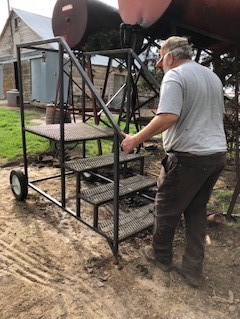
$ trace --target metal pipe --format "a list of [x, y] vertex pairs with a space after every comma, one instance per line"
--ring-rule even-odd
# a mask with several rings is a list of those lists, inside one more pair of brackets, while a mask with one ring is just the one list
[[231, 219], [231, 216], [236, 202], [240, 192], [240, 184], [239, 169], [240, 171], [239, 162], [239, 112], [239, 86], [238, 71], [237, 67], [239, 62], [238, 53], [238, 48], [236, 48], [234, 65], [235, 77], [235, 129], [235, 155], [236, 169], [237, 183], [234, 190], [229, 207], [228, 206], [227, 216], [226, 214], [227, 219]]
[[61, 38], [60, 41], [63, 45], [68, 54], [73, 62], [75, 66], [79, 72], [85, 80], [91, 92], [93, 92], [101, 108], [105, 110], [104, 111], [107, 117], [115, 131], [118, 133], [120, 140], [124, 139], [123, 138], [121, 134], [121, 131], [119, 127], [115, 122], [111, 112], [109, 110], [106, 106], [104, 102], [97, 91], [96, 90], [92, 83], [87, 76], [87, 75], [80, 64], [77, 60], [75, 56], [66, 42], [65, 39]]
[[59, 42], [59, 97], [60, 117], [60, 157], [61, 177], [61, 190], [62, 204], [64, 208], [66, 205], [66, 188], [65, 173], [65, 169], [64, 165], [65, 161], [65, 152], [64, 123], [64, 70], [64, 60], [63, 56], [64, 50], [63, 46], [61, 42]]
[[[109, 106], [113, 101], [121, 92], [126, 86], [126, 84], [127, 83], [123, 84], [121, 88], [114, 94], [110, 100], [108, 100], [107, 104], [106, 102], [106, 107], [110, 107]], [[100, 116], [103, 112], [102, 108], [98, 113], [97, 115], [99, 116], [99, 114]]]
[[81, 173], [77, 173], [76, 176], [76, 213], [77, 217], [81, 218], [81, 200], [79, 195], [81, 190]]
[[236, 48], [234, 65], [235, 79], [235, 98], [234, 96], [235, 104], [235, 152], [236, 170], [236, 174], [239, 178], [240, 169], [239, 158], [240, 154], [239, 149], [239, 73], [238, 69], [239, 63], [239, 52], [238, 48]]
[[128, 133], [129, 133], [130, 117], [131, 102], [132, 90], [132, 82], [133, 82], [132, 78], [132, 74], [131, 69], [132, 71], [133, 60], [131, 55], [129, 51], [128, 53], [128, 58], [127, 56], [128, 65], [128, 69], [127, 86], [127, 97], [126, 114], [126, 121], [125, 132]]
[[[59, 178], [61, 177], [61, 173], [59, 174], [53, 175], [42, 178], [34, 179], [32, 179], [28, 182], [35, 183], [36, 183], [52, 179]], [[74, 173], [73, 171], [70, 171], [65, 173], [66, 176], [71, 175], [75, 174]]]
[[19, 47], [17, 47], [17, 60], [18, 76], [19, 82], [20, 102], [20, 109], [21, 119], [22, 139], [23, 156], [24, 166], [24, 173], [26, 177], [27, 183], [28, 181], [28, 166], [27, 153], [26, 140], [25, 121], [24, 108], [23, 89], [22, 69], [21, 58], [21, 48]]
[[113, 247], [113, 251], [115, 256], [118, 256], [118, 252], [119, 234], [119, 182], [120, 178], [119, 167], [119, 137], [115, 132], [114, 137], [114, 198], [113, 202], [114, 206], [114, 234]]
[[112, 63], [112, 58], [109, 57], [108, 62], [107, 68], [106, 70], [106, 74], [105, 78], [102, 92], [102, 96], [101, 96], [103, 100], [104, 100], [107, 87], [108, 80], [110, 72], [110, 70]]

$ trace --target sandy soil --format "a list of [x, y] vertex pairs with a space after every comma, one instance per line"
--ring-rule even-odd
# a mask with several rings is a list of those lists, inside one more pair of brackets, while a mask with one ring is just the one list
[[[45, 199], [31, 188], [26, 202], [16, 201], [9, 188], [9, 174], [12, 169], [19, 169], [19, 165], [0, 168], [0, 300], [0, 319], [7, 319], [101, 319], [226, 319], [240, 318], [240, 231], [233, 224], [226, 221], [219, 225], [208, 226], [208, 242], [206, 249], [205, 275], [206, 279], [202, 287], [198, 289], [190, 288], [179, 275], [173, 271], [169, 274], [164, 274], [146, 261], [143, 255], [143, 248], [151, 243], [151, 230], [120, 244], [121, 263], [116, 264], [106, 240], [65, 212]], [[44, 177], [58, 170], [49, 166], [30, 164], [29, 169], [32, 177]], [[174, 253], [176, 260], [181, 256], [184, 245], [184, 226], [180, 226], [177, 231], [174, 243]], [[55, 196], [57, 187], [50, 181], [47, 185], [47, 190]]]

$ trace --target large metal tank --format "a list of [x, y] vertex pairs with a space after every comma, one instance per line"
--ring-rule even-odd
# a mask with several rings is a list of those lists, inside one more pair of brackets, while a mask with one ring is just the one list
[[240, 24], [240, 0], [190, 0], [192, 1], [181, 0], [118, 0], [120, 14], [124, 23], [135, 25], [138, 24], [144, 28], [144, 33], [154, 37], [163, 39], [171, 34], [173, 30], [172, 26], [175, 25], [180, 29], [183, 34], [191, 36], [197, 45], [207, 48], [213, 48], [217, 49], [226, 48], [223, 42], [227, 43], [227, 40], [240, 44], [240, 34], [239, 30]]
[[93, 35], [102, 31], [111, 33], [112, 30], [119, 30], [122, 21], [117, 9], [98, 0], [58, 0], [55, 5], [53, 12], [52, 23], [53, 32], [55, 36], [63, 36], [72, 49], [81, 49], [91, 35]]

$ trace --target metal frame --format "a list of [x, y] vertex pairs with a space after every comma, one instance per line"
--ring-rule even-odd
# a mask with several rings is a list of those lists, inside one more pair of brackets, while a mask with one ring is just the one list
[[[115, 256], [118, 256], [119, 244], [123, 239], [119, 237], [120, 220], [119, 217], [119, 158], [119, 145], [122, 138], [121, 131], [114, 119], [108, 107], [112, 101], [103, 102], [105, 88], [102, 96], [99, 95], [85, 71], [85, 58], [81, 66], [79, 61], [66, 42], [62, 37], [52, 39], [27, 43], [17, 45], [17, 54], [19, 81], [21, 116], [22, 140], [23, 150], [24, 170], [28, 186], [30, 187], [46, 198], [101, 235], [106, 238]], [[64, 101], [64, 56], [66, 53], [82, 77], [83, 82], [82, 86], [83, 98], [82, 102], [83, 114], [81, 114], [85, 123], [85, 86], [87, 85], [92, 94], [109, 121], [114, 131], [114, 163], [113, 167], [114, 173], [114, 195], [113, 204], [114, 208], [113, 229], [113, 236], [112, 238], [98, 227], [98, 213], [95, 208], [93, 226], [81, 217], [80, 205], [81, 207], [79, 194], [81, 182], [81, 175], [76, 173], [76, 212], [66, 207], [66, 176], [75, 172], [66, 170], [65, 165], [65, 146]], [[21, 49], [39, 50], [43, 50], [42, 46], [57, 42], [59, 50], [50, 50], [59, 52], [59, 96], [60, 118], [60, 174], [36, 180], [29, 180], [28, 171], [28, 164], [26, 146], [26, 130], [24, 113], [23, 90], [21, 56]], [[89, 56], [96, 54], [105, 55], [109, 57], [120, 54], [125, 55], [127, 63], [128, 76], [126, 85], [123, 88], [127, 97], [127, 108], [126, 131], [129, 131], [129, 124], [132, 116], [134, 116], [135, 109], [131, 109], [131, 89], [133, 90], [137, 83], [133, 81], [131, 73], [134, 59], [140, 66], [138, 72], [144, 76], [147, 81], [151, 84], [154, 90], [159, 91], [160, 85], [157, 81], [148, 71], [146, 66], [132, 49], [122, 49], [120, 50], [99, 51], [84, 53], [84, 55]], [[60, 178], [61, 178], [61, 200], [59, 201], [48, 194], [35, 185], [35, 183], [49, 179]], [[237, 198], [240, 192], [240, 188], [239, 171], [238, 178], [234, 193], [226, 216], [230, 218]], [[239, 161], [239, 146], [236, 142], [236, 148], [237, 161]], [[185, 25], [176, 25], [174, 27], [187, 28]], [[85, 145], [83, 141], [83, 152], [85, 155]], [[108, 73], [105, 80], [104, 89], [107, 81]], [[236, 84], [236, 92], [238, 92], [238, 84]], [[200, 30], [191, 30], [199, 33]], [[106, 71], [109, 72], [109, 65]], [[236, 138], [239, 139], [238, 132]], [[238, 116], [238, 107], [236, 112]]]
[[238, 46], [236, 49], [235, 56], [235, 60], [236, 68], [235, 66], [236, 74], [235, 95], [235, 152], [236, 170], [237, 182], [228, 208], [226, 217], [230, 220], [236, 218], [233, 218], [232, 213], [236, 202], [240, 192], [240, 175], [239, 177], [240, 171], [240, 165], [239, 160], [240, 156], [239, 147], [239, 82], [237, 72], [237, 66], [239, 61], [238, 57], [239, 51]]
[[[106, 238], [115, 256], [118, 256], [118, 248], [119, 242], [128, 238], [119, 239], [119, 181], [120, 177], [119, 168], [119, 145], [122, 138], [121, 131], [119, 127], [115, 122], [112, 114], [103, 100], [98, 93], [84, 70], [84, 65], [82, 66], [64, 39], [60, 37], [52, 39], [27, 43], [17, 45], [17, 55], [19, 82], [21, 119], [24, 171], [27, 181], [27, 185], [52, 202], [101, 235]], [[81, 178], [80, 174], [76, 174], [76, 212], [73, 211], [66, 206], [66, 176], [75, 172], [70, 170], [66, 171], [65, 154], [65, 145], [68, 141], [66, 138], [68, 131], [69, 124], [64, 124], [64, 56], [66, 53], [82, 77], [84, 84], [87, 85], [105, 114], [112, 127], [114, 134], [114, 159], [113, 163], [114, 177], [114, 193], [113, 204], [114, 208], [113, 231], [113, 238], [111, 238], [100, 229], [97, 227], [98, 221], [98, 217], [95, 211], [93, 225], [92, 225], [82, 218], [80, 210], [80, 199], [79, 194], [80, 190]], [[60, 143], [60, 174], [33, 180], [29, 180], [28, 168], [26, 132], [31, 132], [44, 137], [55, 140], [55, 137], [51, 137], [51, 135], [42, 133], [29, 127], [25, 126], [24, 106], [23, 95], [22, 64], [21, 66], [21, 49], [28, 49], [43, 50], [43, 46], [52, 43], [58, 43], [58, 47], [59, 59], [59, 97], [60, 119], [60, 123], [59, 127], [60, 131], [60, 135], [58, 140]], [[45, 192], [34, 184], [37, 182], [61, 177], [61, 200], [58, 200]], [[125, 49], [124, 52], [135, 57], [138, 60], [140, 64], [143, 64], [131, 49]], [[84, 121], [85, 114], [83, 114], [83, 119]], [[155, 82], [154, 78], [151, 80]], [[142, 166], [141, 171], [144, 170]], [[101, 134], [105, 137], [104, 133]]]
[[[114, 137], [114, 143], [115, 147], [114, 154], [114, 190], [115, 194], [114, 199], [114, 231], [115, 235], [112, 247], [115, 256], [118, 252], [118, 226], [119, 204], [119, 195], [118, 197], [119, 189], [119, 140], [122, 139], [120, 129], [114, 121], [112, 115], [101, 98], [73, 53], [64, 39], [60, 37], [52, 39], [17, 45], [17, 55], [19, 79], [20, 98], [21, 116], [22, 137], [24, 168], [24, 172], [27, 179], [28, 186], [35, 190], [46, 198], [66, 211], [82, 222], [92, 227], [82, 219], [71, 210], [66, 207], [66, 173], [64, 163], [65, 165], [65, 144], [64, 135], [65, 131], [64, 118], [64, 98], [63, 83], [64, 69], [63, 71], [64, 63], [64, 54], [67, 53], [88, 86], [91, 91], [94, 95], [104, 111], [115, 132]], [[21, 49], [29, 49], [44, 50], [39, 46], [51, 43], [58, 43], [59, 49], [59, 96], [60, 118], [60, 154], [61, 198], [61, 202], [57, 200], [34, 185], [36, 181], [30, 181], [28, 174], [28, 166], [26, 145], [27, 147], [26, 138], [26, 131], [24, 113], [23, 90], [21, 59]], [[59, 175], [48, 177], [49, 180], [60, 176]], [[46, 178], [36, 180], [41, 181], [46, 180]]]
[[[85, 66], [85, 56], [89, 61], [92, 55], [100, 55], [108, 57], [109, 59], [105, 77], [104, 85], [103, 89], [102, 98], [103, 100], [105, 97], [106, 87], [108, 80], [110, 71], [111, 63], [114, 59], [118, 61], [120, 55], [125, 61], [124, 67], [127, 71], [127, 80], [115, 95], [106, 103], [106, 107], [110, 108], [110, 104], [119, 93], [124, 90], [123, 97], [120, 110], [118, 114], [118, 126], [123, 120], [123, 112], [125, 100], [126, 97], [127, 103], [126, 112], [124, 122], [126, 123], [124, 130], [125, 132], [129, 132], [129, 126], [132, 120], [135, 125], [137, 131], [139, 131], [138, 124], [136, 117], [136, 111], [141, 107], [159, 94], [160, 85], [153, 75], [148, 71], [147, 67], [139, 57], [132, 49], [128, 48], [129, 49], [117, 49], [113, 50], [103, 51], [86, 52], [82, 53], [83, 60]], [[137, 108], [136, 105], [136, 101], [133, 100], [133, 92], [137, 90], [137, 85], [141, 75], [147, 83], [151, 86], [153, 91], [155, 92], [155, 96], [151, 98], [141, 106]], [[137, 74], [135, 81], [132, 75], [133, 67]], [[97, 113], [99, 117], [97, 121], [100, 121], [100, 116], [103, 110]], [[91, 65], [90, 66], [90, 73], [92, 72]]]

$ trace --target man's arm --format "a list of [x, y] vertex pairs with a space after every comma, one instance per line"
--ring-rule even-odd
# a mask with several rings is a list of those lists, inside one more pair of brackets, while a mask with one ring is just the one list
[[126, 138], [122, 141], [121, 146], [125, 153], [129, 154], [135, 147], [144, 142], [148, 140], [152, 137], [164, 131], [169, 128], [176, 123], [179, 118], [179, 116], [174, 114], [168, 113], [163, 113], [155, 116], [148, 125], [141, 130], [141, 131], [134, 135], [129, 135], [123, 132], [122, 135]]

